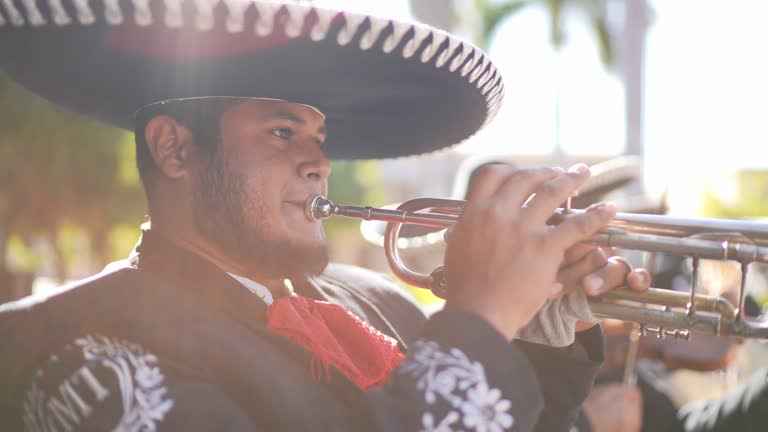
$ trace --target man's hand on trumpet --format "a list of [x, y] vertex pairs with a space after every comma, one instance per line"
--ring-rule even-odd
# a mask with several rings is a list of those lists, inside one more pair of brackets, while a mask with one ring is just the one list
[[596, 296], [619, 286], [626, 285], [635, 290], [642, 291], [650, 287], [650, 274], [644, 269], [634, 269], [622, 258], [614, 256], [615, 251], [591, 244], [577, 244], [566, 251], [564, 259], [558, 272], [557, 280], [563, 287], [561, 294], [581, 289], [589, 296]]
[[468, 191], [467, 204], [458, 223], [454, 226], [446, 252], [446, 275], [449, 286], [446, 307], [469, 310], [485, 318], [508, 338], [512, 339], [549, 299], [582, 288], [590, 296], [627, 283], [635, 289], [646, 289], [651, 279], [644, 270], [631, 271], [622, 261], [610, 260], [597, 247], [583, 246], [582, 242], [607, 225], [617, 210], [611, 202], [595, 206], [586, 212], [569, 217], [557, 226], [549, 226], [546, 222], [562, 202], [574, 194], [590, 175], [588, 167], [582, 164], [575, 165], [567, 171], [560, 168], [519, 169], [506, 165], [497, 164], [484, 167], [474, 175]]
[[[591, 244], [577, 244], [566, 251], [565, 256], [557, 275], [557, 282], [563, 287], [562, 291], [554, 295], [559, 296], [579, 289], [589, 296], [596, 296], [620, 286], [627, 286], [634, 290], [643, 291], [650, 287], [651, 277], [646, 269], [633, 269], [627, 261], [614, 255], [615, 251]], [[586, 322], [577, 322], [576, 331], [581, 331], [591, 328], [596, 323]]]

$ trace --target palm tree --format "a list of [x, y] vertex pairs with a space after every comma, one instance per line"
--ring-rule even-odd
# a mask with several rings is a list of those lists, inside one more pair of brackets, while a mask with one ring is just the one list
[[569, 12], [579, 13], [587, 19], [591, 25], [603, 63], [609, 66], [615, 62], [615, 50], [612, 36], [609, 29], [607, 13], [609, 3], [615, 3], [611, 0], [509, 0], [503, 1], [481, 0], [473, 0], [481, 18], [482, 26], [479, 33], [480, 43], [484, 44], [496, 29], [502, 20], [532, 6], [543, 6], [548, 12], [550, 24], [549, 33], [551, 43], [556, 49], [560, 49], [567, 40], [567, 30], [564, 24], [564, 15]]
[[[477, 44], [487, 49], [490, 38], [505, 19], [529, 7], [542, 6], [549, 12], [549, 38], [555, 49], [563, 48], [569, 34], [563, 19], [569, 13], [579, 14], [589, 21], [603, 64], [611, 70], [619, 69], [625, 90], [626, 148], [625, 153], [643, 156], [642, 126], [645, 36], [651, 12], [646, 0], [461, 0], [456, 2], [436, 0], [410, 0], [415, 17], [428, 23], [449, 31], [462, 26], [462, 22], [470, 21], [468, 32]], [[624, 5], [624, 24], [621, 34], [616, 34], [609, 24], [608, 11], [612, 4]], [[456, 9], [457, 4], [463, 6], [460, 17]], [[468, 12], [477, 16], [467, 18]], [[620, 59], [616, 54], [619, 50], [622, 55]], [[617, 49], [617, 44], [621, 44], [621, 49]]]
[[410, 0], [413, 13], [417, 18], [434, 26], [448, 30], [454, 30], [464, 21], [468, 20], [467, 13], [474, 10], [475, 18], [470, 30], [471, 37], [477, 44], [486, 48], [491, 36], [503, 20], [531, 6], [544, 6], [548, 12], [550, 23], [550, 40], [555, 48], [561, 48], [567, 39], [567, 30], [564, 26], [563, 20], [564, 14], [568, 11], [580, 13], [588, 19], [594, 32], [603, 62], [610, 66], [614, 60], [614, 48], [607, 20], [607, 7], [613, 0], [466, 0], [467, 8], [462, 8], [460, 17], [456, 9], [457, 3], [443, 0]]

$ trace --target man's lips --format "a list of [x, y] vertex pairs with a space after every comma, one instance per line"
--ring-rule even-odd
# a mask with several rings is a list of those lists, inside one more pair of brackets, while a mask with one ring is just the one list
[[295, 207], [303, 213], [308, 222], [316, 222], [316, 221], [309, 218], [306, 213], [306, 200], [287, 200], [283, 202], [291, 207]]
[[288, 205], [289, 207], [293, 207], [298, 209], [304, 212], [305, 208], [305, 204], [303, 202], [295, 201], [285, 201], [284, 203]]
[[289, 204], [299, 206], [304, 208], [308, 201], [319, 195], [325, 196], [316, 192], [314, 192], [305, 196], [293, 197], [283, 200], [283, 202]]

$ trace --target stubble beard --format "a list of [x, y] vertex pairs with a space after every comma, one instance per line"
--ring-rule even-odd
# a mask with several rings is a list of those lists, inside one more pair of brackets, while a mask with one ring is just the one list
[[201, 177], [193, 198], [193, 222], [201, 235], [220, 249], [228, 258], [249, 269], [251, 273], [269, 279], [288, 278], [322, 273], [329, 261], [326, 245], [322, 242], [304, 242], [295, 237], [279, 238], [272, 226], [279, 225], [279, 221], [269, 221], [265, 214], [264, 208], [260, 205], [263, 201], [260, 191], [247, 187], [244, 179], [229, 169], [229, 162], [219, 149], [212, 157], [207, 169]]

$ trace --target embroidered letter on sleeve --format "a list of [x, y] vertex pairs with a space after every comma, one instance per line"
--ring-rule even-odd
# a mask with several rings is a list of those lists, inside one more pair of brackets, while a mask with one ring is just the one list
[[441, 416], [432, 411], [424, 413], [422, 417], [422, 430], [426, 432], [451, 432], [462, 426], [474, 431], [500, 432], [508, 429], [515, 423], [512, 415], [508, 412], [511, 404], [508, 399], [503, 399], [500, 390], [489, 387], [483, 364], [471, 361], [460, 349], [454, 348], [445, 353], [435, 341], [419, 341], [412, 347], [409, 357], [402, 365], [398, 372], [409, 375], [417, 380], [417, 388], [424, 392], [424, 399], [427, 405], [435, 407], [440, 403], [447, 403], [449, 407], [447, 414]]
[[67, 431], [76, 431], [89, 424], [110, 424], [113, 431], [153, 431], [157, 429], [156, 423], [161, 421], [173, 406], [173, 401], [167, 397], [167, 389], [164, 376], [157, 365], [158, 358], [138, 345], [130, 342], [99, 336], [87, 335], [76, 340], [65, 348], [62, 353], [51, 355], [46, 365], [38, 370], [28, 388], [23, 407], [25, 430], [29, 432], [62, 430]]

